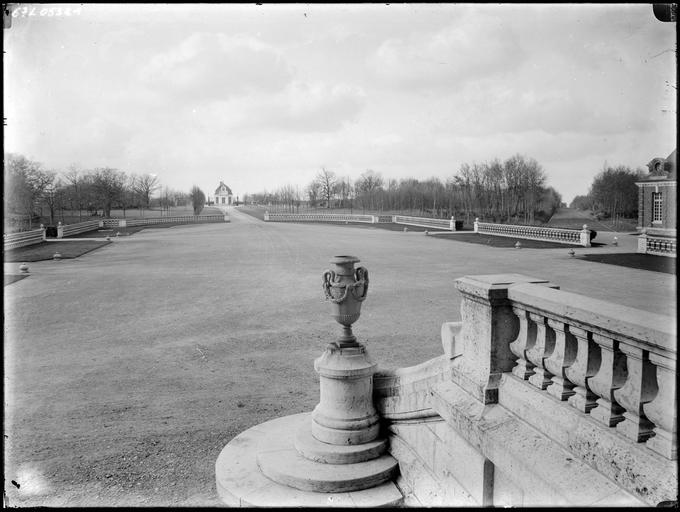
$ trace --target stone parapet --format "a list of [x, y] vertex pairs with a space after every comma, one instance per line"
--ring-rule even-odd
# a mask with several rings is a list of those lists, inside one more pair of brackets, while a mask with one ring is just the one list
[[388, 428], [391, 453], [400, 461], [401, 476], [396, 480], [405, 496], [422, 505], [479, 506], [652, 506], [677, 499], [677, 456], [676, 327], [673, 319], [562, 291], [546, 280], [519, 275], [490, 275], [459, 278], [455, 284], [462, 296], [461, 321], [442, 325], [444, 355], [413, 367], [379, 372], [375, 375], [374, 398], [378, 412]]

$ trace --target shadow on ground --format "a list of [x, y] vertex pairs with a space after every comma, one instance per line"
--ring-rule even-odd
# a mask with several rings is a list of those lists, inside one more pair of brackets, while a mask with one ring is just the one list
[[672, 257], [659, 256], [647, 254], [633, 253], [613, 253], [609, 254], [586, 254], [578, 258], [589, 261], [638, 269], [672, 274], [676, 274], [676, 260]]

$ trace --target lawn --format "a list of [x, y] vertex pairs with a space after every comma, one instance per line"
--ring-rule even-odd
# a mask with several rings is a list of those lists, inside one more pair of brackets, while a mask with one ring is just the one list
[[81, 241], [65, 241], [61, 242], [57, 241], [47, 241], [29, 246], [16, 248], [4, 252], [4, 262], [31, 262], [47, 260], [51, 260], [56, 252], [61, 253], [61, 258], [66, 259], [75, 258], [109, 244], [111, 241], [98, 241], [85, 240]]
[[671, 274], [676, 274], [676, 258], [672, 257], [660, 256], [648, 254], [630, 253], [611, 253], [607, 254], [587, 254], [577, 257], [587, 261], [638, 269]]

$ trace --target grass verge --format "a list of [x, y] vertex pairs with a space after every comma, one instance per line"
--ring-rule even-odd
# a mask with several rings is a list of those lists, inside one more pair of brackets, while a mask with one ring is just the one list
[[53, 259], [54, 254], [58, 251], [63, 259], [70, 258], [76, 258], [82, 255], [102, 247], [110, 243], [109, 241], [98, 241], [85, 240], [81, 241], [57, 242], [43, 242], [33, 245], [9, 250], [4, 253], [4, 262], [33, 262]]

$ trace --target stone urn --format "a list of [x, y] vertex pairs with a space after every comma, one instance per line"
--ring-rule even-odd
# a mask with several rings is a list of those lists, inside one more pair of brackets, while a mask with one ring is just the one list
[[332, 303], [332, 317], [343, 326], [343, 335], [334, 343], [338, 347], [348, 347], [357, 345], [356, 337], [353, 335], [351, 327], [353, 323], [357, 321], [360, 316], [361, 306], [367, 295], [369, 281], [367, 268], [361, 267], [354, 268], [354, 264], [360, 261], [357, 257], [344, 255], [334, 257], [331, 261], [333, 268], [324, 272], [323, 277], [323, 288], [326, 299]]

